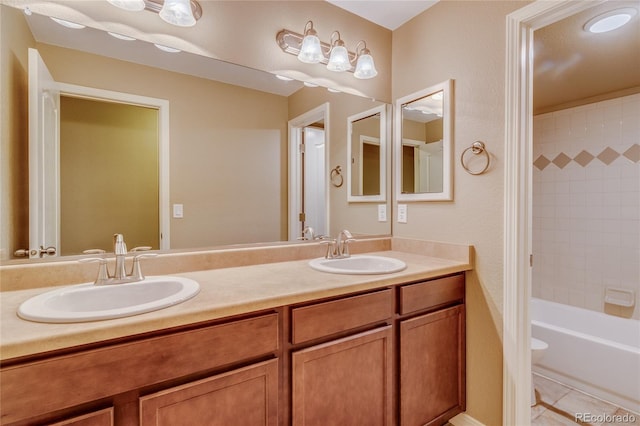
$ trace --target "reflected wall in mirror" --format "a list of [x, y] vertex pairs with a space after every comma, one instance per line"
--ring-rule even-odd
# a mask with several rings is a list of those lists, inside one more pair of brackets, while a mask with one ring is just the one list
[[[270, 243], [290, 239], [287, 228], [288, 153], [287, 121], [330, 100], [331, 168], [338, 157], [344, 163], [347, 148], [343, 139], [348, 116], [368, 108], [361, 105], [371, 100], [343, 93], [329, 93], [323, 88], [304, 88], [298, 81], [282, 82], [271, 74], [238, 67], [239, 71], [231, 74], [259, 75], [273, 89], [251, 88], [217, 81], [207, 73], [221, 63], [226, 67], [238, 66], [184, 52], [176, 54], [163, 53], [149, 44], [148, 49], [135, 56], [131, 48], [147, 49], [147, 43], [139, 41], [121, 42], [90, 26], [50, 44], [41, 35], [53, 34], [61, 29], [36, 30], [36, 25], [57, 25], [45, 16], [27, 16], [20, 10], [6, 5], [0, 5], [2, 53], [2, 214], [0, 216], [1, 261], [13, 259], [13, 251], [29, 246], [28, 180], [27, 48], [37, 48], [57, 82], [167, 100], [169, 107], [169, 202], [167, 216], [172, 213], [173, 204], [182, 204], [184, 213], [182, 218], [170, 217], [171, 249], [193, 249], [231, 244]], [[390, 225], [368, 220], [373, 214], [356, 209], [349, 213], [345, 192], [332, 191], [330, 218], [332, 228], [350, 227], [351, 222], [363, 224], [362, 234], [390, 234]], [[105, 56], [78, 47], [63, 47], [62, 41], [90, 40], [90, 48], [108, 44]], [[148, 245], [125, 232], [128, 246]], [[111, 235], [119, 230], [114, 229], [103, 237], [110, 249]], [[135, 63], [153, 58], [166, 64]], [[187, 68], [199, 70], [201, 74], [189, 73]]]
[[453, 81], [449, 80], [396, 100], [395, 152], [396, 156], [396, 198], [400, 201], [433, 201], [452, 200], [452, 113], [453, 109], [452, 100]]
[[347, 135], [347, 176], [348, 202], [378, 202], [386, 200], [386, 180], [387, 122], [386, 105], [381, 105], [377, 107], [349, 117], [347, 121], [348, 130]]

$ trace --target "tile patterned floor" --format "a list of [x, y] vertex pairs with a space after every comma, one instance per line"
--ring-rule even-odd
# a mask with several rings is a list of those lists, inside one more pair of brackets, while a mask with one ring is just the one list
[[[640, 426], [640, 415], [629, 412], [621, 408], [565, 386], [542, 376], [534, 374], [533, 378], [538, 404], [532, 408], [532, 426], [574, 426], [579, 424], [583, 425], [606, 426], [621, 425]], [[576, 420], [576, 413], [589, 413], [595, 416], [626, 416], [636, 421], [622, 423], [598, 422], [592, 423]]]

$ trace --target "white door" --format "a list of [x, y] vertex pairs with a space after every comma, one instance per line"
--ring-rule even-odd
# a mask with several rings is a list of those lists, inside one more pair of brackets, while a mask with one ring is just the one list
[[60, 93], [57, 85], [36, 49], [29, 49], [28, 59], [29, 77], [29, 258], [37, 258], [56, 255], [59, 251], [59, 118]]
[[325, 130], [311, 127], [307, 127], [303, 129], [304, 151], [304, 162], [303, 207], [304, 218], [302, 226], [311, 226], [317, 235], [327, 235], [328, 231], [326, 228], [326, 194], [325, 141]]

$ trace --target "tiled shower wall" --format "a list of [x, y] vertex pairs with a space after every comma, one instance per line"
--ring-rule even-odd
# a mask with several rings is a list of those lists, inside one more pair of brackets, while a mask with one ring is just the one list
[[622, 308], [604, 302], [606, 287], [634, 291], [636, 306], [639, 302], [640, 284], [640, 94], [628, 96], [535, 116], [533, 122], [533, 248], [534, 260], [532, 293], [535, 297], [594, 310], [640, 319], [640, 307]]

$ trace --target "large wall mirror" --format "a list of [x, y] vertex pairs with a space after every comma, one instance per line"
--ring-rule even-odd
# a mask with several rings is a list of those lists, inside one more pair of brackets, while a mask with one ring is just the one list
[[382, 202], [386, 200], [387, 119], [386, 105], [381, 105], [375, 108], [348, 117], [347, 146], [347, 178], [348, 202]]
[[[61, 83], [165, 100], [169, 106], [167, 129], [170, 141], [167, 154], [168, 200], [162, 213], [170, 224], [170, 249], [191, 249], [296, 240], [288, 231], [289, 147], [287, 128], [289, 120], [328, 102], [331, 106], [325, 126], [331, 152], [325, 175], [337, 164], [344, 164], [347, 117], [384, 103], [352, 94], [328, 92], [324, 87], [309, 88], [298, 81], [281, 81], [269, 73], [190, 53], [166, 53], [143, 41], [122, 41], [91, 27], [75, 30], [62, 27], [45, 16], [34, 13], [28, 16], [18, 7], [0, 5], [2, 56], [2, 145], [0, 239], [2, 243], [0, 261], [24, 260], [13, 255], [16, 250], [29, 247], [28, 138], [28, 48], [37, 49], [55, 80]], [[332, 199], [327, 208], [331, 230], [346, 228], [368, 235], [391, 234], [390, 223], [375, 222], [375, 212], [350, 209], [344, 188], [329, 188]], [[123, 232], [128, 246], [153, 245], [156, 249], [158, 242], [147, 243], [119, 225], [110, 225], [101, 240], [61, 249], [61, 255], [76, 255], [87, 249], [97, 248], [112, 252], [111, 233]], [[105, 176], [100, 182], [110, 192], [127, 191], [127, 184], [109, 184]], [[75, 183], [91, 170], [83, 159], [83, 169], [76, 167], [74, 178]], [[82, 137], [78, 144], [95, 142], [94, 138]], [[94, 158], [93, 163], [107, 164], [105, 158]], [[133, 166], [125, 175], [141, 171]], [[148, 222], [159, 223], [163, 218], [155, 217]], [[113, 170], [114, 176], [122, 170]]]
[[396, 101], [395, 140], [395, 181], [396, 197], [397, 201], [444, 201], [453, 199], [452, 186], [452, 115], [453, 111], [452, 98], [453, 80], [449, 80], [401, 98]]

